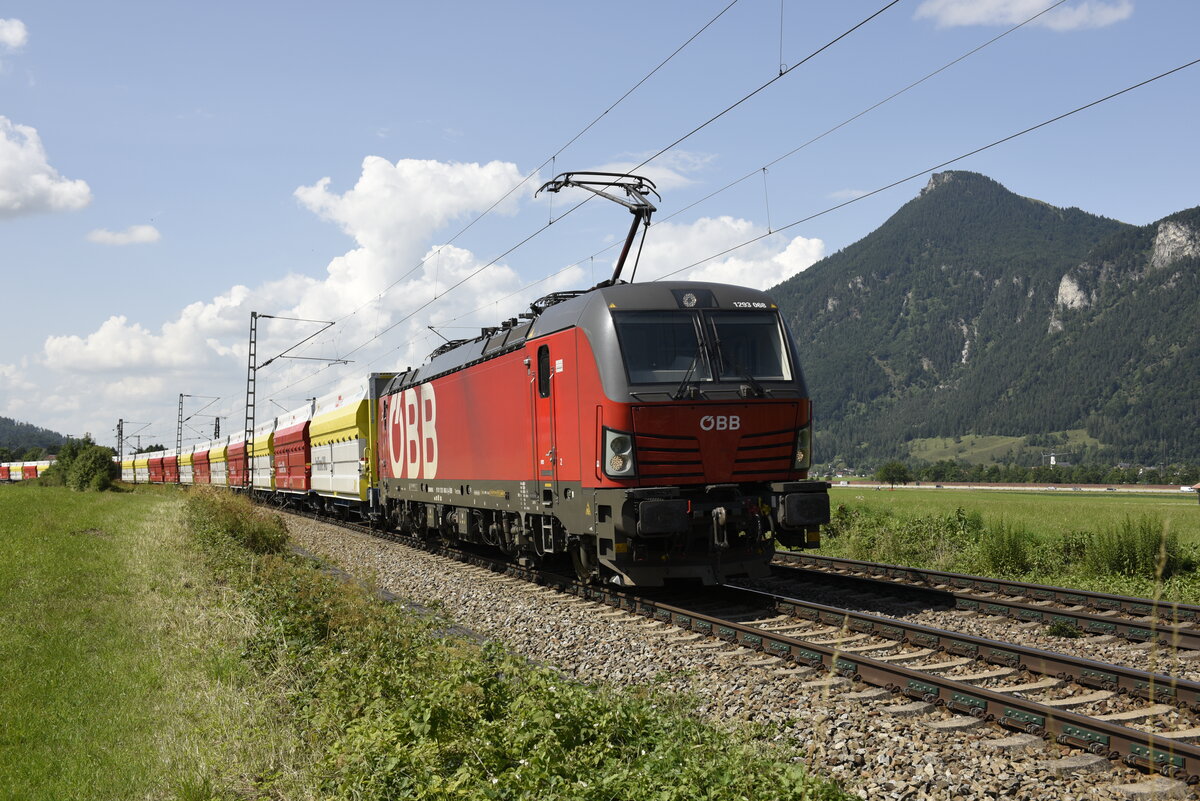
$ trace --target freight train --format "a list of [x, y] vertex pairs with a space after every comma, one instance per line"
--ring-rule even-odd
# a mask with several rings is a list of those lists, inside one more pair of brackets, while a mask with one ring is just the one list
[[548, 192], [575, 186], [626, 206], [635, 216], [612, 278], [589, 290], [554, 293], [531, 304], [529, 312], [436, 349], [424, 365], [398, 373], [373, 373], [352, 390], [335, 393], [247, 431], [184, 451], [143, 454], [121, 465], [126, 481], [221, 485], [238, 488], [289, 506], [321, 510], [428, 538], [490, 546], [525, 564], [562, 562], [587, 581], [644, 586], [680, 583], [716, 584], [728, 578], [764, 576], [777, 543], [790, 547], [817, 546], [820, 525], [829, 521], [828, 483], [811, 480], [812, 409], [794, 342], [770, 296], [738, 286], [690, 282], [625, 283], [619, 276], [639, 225], [648, 226], [654, 184], [637, 176], [570, 172], [541, 187]]
[[335, 393], [256, 427], [248, 441], [243, 432], [184, 451], [142, 454], [121, 464], [128, 482], [230, 485], [296, 508], [314, 508], [425, 536], [492, 546], [527, 564], [568, 559], [581, 578], [631, 585], [695, 582], [703, 584], [764, 575], [775, 546], [814, 547], [829, 513], [827, 483], [809, 479], [813, 414], [793, 341], [768, 294], [718, 283], [617, 284], [548, 296], [533, 304], [529, 314], [438, 349], [424, 366], [399, 373], [374, 373], [354, 390]]

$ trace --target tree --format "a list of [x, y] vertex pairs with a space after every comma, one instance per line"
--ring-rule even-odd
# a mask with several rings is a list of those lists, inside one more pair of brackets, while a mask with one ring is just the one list
[[912, 476], [908, 467], [902, 462], [893, 460], [885, 463], [876, 471], [876, 479], [882, 483], [889, 483], [893, 488], [897, 483], [906, 484], [912, 480]]

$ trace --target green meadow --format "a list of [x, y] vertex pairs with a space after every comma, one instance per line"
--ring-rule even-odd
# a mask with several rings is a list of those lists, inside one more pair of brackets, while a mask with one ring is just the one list
[[244, 772], [247, 764], [287, 765], [289, 747], [272, 724], [273, 706], [237, 655], [249, 623], [244, 613], [230, 604], [185, 543], [179, 516], [181, 495], [169, 488], [143, 488], [136, 492], [80, 493], [61, 488], [16, 485], [0, 487], [0, 735], [0, 798], [28, 801], [159, 799], [202, 801], [214, 797], [208, 778], [217, 764], [223, 774]]
[[861, 486], [835, 487], [830, 491], [833, 521], [823, 532], [822, 554], [991, 576], [1200, 604], [1200, 507], [1194, 493], [1100, 492], [1064, 489], [1035, 491], [916, 488], [879, 489]]
[[650, 687], [586, 687], [493, 645], [448, 637], [448, 620], [415, 615], [398, 604], [383, 602], [369, 585], [342, 581], [319, 563], [291, 553], [283, 520], [231, 494], [161, 487], [98, 493], [28, 485], [0, 489], [0, 800], [306, 801], [310, 799], [469, 801], [536, 798], [551, 801], [607, 801], [617, 798], [843, 801], [851, 796], [808, 770], [763, 727], [714, 725], [694, 715], [695, 700]]

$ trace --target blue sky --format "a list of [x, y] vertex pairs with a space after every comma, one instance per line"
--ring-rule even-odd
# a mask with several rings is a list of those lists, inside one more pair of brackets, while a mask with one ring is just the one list
[[[300, 3], [38, 2], [0, 4], [0, 262], [7, 322], [0, 344], [0, 414], [77, 435], [88, 431], [107, 442], [118, 417], [149, 423], [143, 433], [173, 445], [177, 394], [214, 395], [230, 429], [240, 425], [249, 311], [340, 321], [301, 353], [354, 358], [349, 366], [280, 360], [260, 375], [261, 408], [293, 407], [363, 374], [416, 364], [439, 342], [429, 323], [453, 338], [513, 314], [546, 290], [585, 287], [606, 276], [630, 217], [615, 205], [593, 202], [545, 227], [582, 196], [531, 197], [537, 185], [563, 170], [626, 169], [651, 156], [884, 6], [885, 0], [817, 3], [741, 0], [557, 157], [464, 233], [460, 231], [557, 151], [728, 5], [730, 0], [581, 3], [397, 2]], [[638, 279], [670, 272], [1199, 57], [1200, 4], [1189, 0], [1071, 0], [890, 102], [762, 171], [773, 160], [1046, 8], [1053, 0], [904, 0], [644, 167], [663, 192]], [[952, 166], [987, 174], [1020, 194], [1142, 225], [1199, 202], [1200, 65]], [[921, 177], [679, 274], [767, 287], [871, 232], [925, 184]], [[273, 355], [313, 329], [277, 321], [263, 326], [260, 357]], [[480, 269], [544, 226], [529, 243]], [[753, 177], [698, 203], [709, 194], [748, 174]]]

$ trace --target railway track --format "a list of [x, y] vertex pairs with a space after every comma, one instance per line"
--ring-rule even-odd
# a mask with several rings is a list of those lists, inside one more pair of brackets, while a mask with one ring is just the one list
[[[1171, 624], [1158, 615], [1134, 616], [1108, 609], [1088, 609], [1075, 602], [1067, 606], [1053, 600], [1033, 600], [1029, 596], [1014, 597], [998, 595], [995, 591], [957, 588], [947, 584], [934, 586], [884, 578], [869, 577], [859, 573], [834, 572], [795, 566], [786, 563], [774, 566], [774, 579], [780, 583], [828, 585], [846, 589], [854, 594], [880, 598], [910, 598], [935, 607], [995, 616], [1028, 624], [1065, 627], [1064, 631], [1078, 632], [1078, 636], [1102, 636], [1119, 637], [1133, 643], [1152, 643], [1166, 648], [1187, 651], [1200, 651], [1200, 629], [1190, 622], [1182, 625]], [[1064, 596], [1073, 596], [1069, 590], [1056, 590]], [[988, 579], [979, 579], [980, 584], [989, 585]], [[1128, 598], [1129, 603], [1140, 599]]]
[[807, 554], [776, 553], [775, 567], [781, 574], [798, 573], [814, 580], [850, 581], [869, 588], [871, 592], [914, 593], [928, 599], [938, 599], [960, 610], [1011, 618], [1018, 621], [1065, 625], [1085, 634], [1115, 636], [1135, 642], [1153, 642], [1162, 646], [1190, 650], [1200, 650], [1200, 606], [1156, 601], [1152, 599], [1095, 592], [961, 574]]
[[882, 709], [894, 715], [947, 714], [946, 728], [965, 728], [989, 723], [1016, 732], [1019, 746], [1046, 741], [1076, 751], [1075, 758], [1117, 762], [1193, 785], [1200, 783], [1200, 748], [1191, 741], [1200, 738], [1200, 683], [952, 632], [803, 601], [767, 591], [726, 587], [696, 603], [696, 598], [637, 593], [623, 588], [580, 585], [569, 578], [513, 566], [492, 558], [429, 544], [406, 536], [350, 527], [539, 585], [548, 597], [584, 599], [612, 609], [611, 613], [675, 631], [672, 642], [724, 650], [749, 665], [772, 667], [776, 673], [810, 676], [818, 683], [870, 686], [845, 696], [867, 701], [898, 700]]

